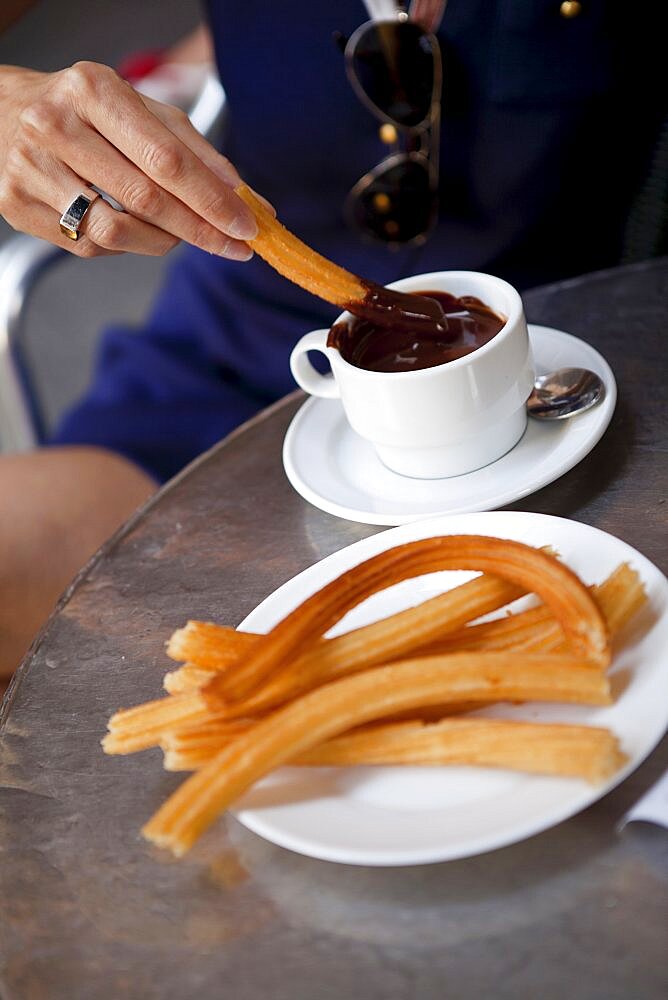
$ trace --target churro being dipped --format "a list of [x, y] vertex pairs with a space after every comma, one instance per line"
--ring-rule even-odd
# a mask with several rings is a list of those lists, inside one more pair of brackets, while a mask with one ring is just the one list
[[442, 340], [447, 338], [447, 321], [440, 303], [426, 296], [406, 293], [386, 288], [373, 282], [356, 276], [314, 251], [286, 229], [248, 186], [242, 183], [235, 192], [251, 209], [257, 221], [259, 232], [249, 243], [253, 250], [282, 275], [311, 293], [363, 319], [367, 319], [380, 326], [390, 322], [394, 328], [404, 327], [424, 337]]

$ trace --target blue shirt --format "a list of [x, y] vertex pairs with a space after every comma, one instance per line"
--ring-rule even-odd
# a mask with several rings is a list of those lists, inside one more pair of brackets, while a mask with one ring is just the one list
[[[386, 155], [377, 121], [351, 90], [334, 32], [350, 35], [367, 17], [361, 0], [289, 0], [279, 5], [260, 0], [209, 0], [207, 7], [228, 108], [223, 148], [246, 181], [272, 201], [284, 223], [313, 247], [354, 272], [385, 284], [408, 274], [446, 269], [475, 269], [499, 274], [521, 288], [618, 263], [629, 207], [647, 169], [662, 110], [651, 86], [652, 63], [647, 40], [628, 18], [615, 25], [616, 6], [599, 0], [583, 0], [581, 17], [564, 19], [555, 0], [450, 0], [439, 33], [444, 65], [439, 224], [424, 247], [395, 250], [366, 241], [344, 224], [342, 210], [350, 186]], [[337, 311], [286, 281], [256, 257], [249, 263], [231, 262], [185, 247], [172, 262], [165, 284], [140, 334], [116, 327], [103, 335], [95, 377], [86, 395], [63, 420], [52, 442], [99, 445], [120, 452], [163, 481], [259, 409], [295, 388], [287, 366], [291, 346], [308, 330], [330, 325]]]

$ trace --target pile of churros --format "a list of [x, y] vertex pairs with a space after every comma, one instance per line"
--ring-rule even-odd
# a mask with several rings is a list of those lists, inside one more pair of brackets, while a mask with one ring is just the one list
[[[223, 625], [192, 621], [174, 633], [166, 646], [169, 657], [183, 664], [163, 678], [167, 697], [115, 713], [102, 744], [108, 754], [123, 754], [161, 746], [168, 771], [194, 771], [142, 829], [146, 838], [182, 856], [212, 821], [257, 781], [284, 763], [318, 766], [385, 765], [481, 765], [602, 782], [626, 761], [614, 733], [599, 727], [486, 718], [476, 711], [492, 703], [557, 702], [598, 706], [612, 703], [608, 673], [615, 637], [646, 600], [642, 583], [630, 565], [622, 564], [604, 581], [588, 587], [549, 550], [488, 536], [454, 535], [418, 540], [386, 550], [349, 570], [307, 599], [265, 635], [245, 633]], [[444, 570], [478, 570], [475, 578], [400, 613], [333, 638], [323, 637], [348, 611], [369, 596], [407, 578]], [[531, 608], [515, 611], [506, 607], [528, 593], [537, 597]]]

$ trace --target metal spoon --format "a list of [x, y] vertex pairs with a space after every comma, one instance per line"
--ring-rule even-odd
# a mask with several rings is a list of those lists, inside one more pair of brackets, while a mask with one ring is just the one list
[[601, 378], [594, 372], [580, 368], [563, 368], [538, 377], [526, 404], [529, 415], [537, 419], [546, 420], [563, 419], [591, 408], [605, 396], [605, 386]]

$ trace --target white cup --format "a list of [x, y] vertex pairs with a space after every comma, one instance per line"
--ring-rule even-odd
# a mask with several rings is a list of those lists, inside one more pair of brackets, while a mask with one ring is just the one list
[[[294, 378], [304, 391], [316, 396], [341, 399], [347, 419], [354, 430], [373, 445], [381, 461], [393, 471], [409, 477], [429, 479], [456, 476], [484, 467], [511, 450], [525, 431], [527, 420], [525, 403], [534, 385], [534, 366], [520, 294], [508, 283], [494, 276], [476, 272], [454, 271], [420, 275], [400, 280], [388, 287], [407, 291], [441, 290], [457, 296], [474, 295], [506, 319], [505, 325], [490, 341], [470, 354], [435, 367], [401, 372], [380, 372], [361, 369], [345, 361], [337, 348], [327, 347], [328, 330], [314, 331], [302, 337], [291, 353], [290, 364]], [[312, 366], [306, 354], [310, 351], [321, 351], [329, 360], [333, 375], [322, 375]], [[352, 318], [346, 311], [336, 322], [343, 322]]]

